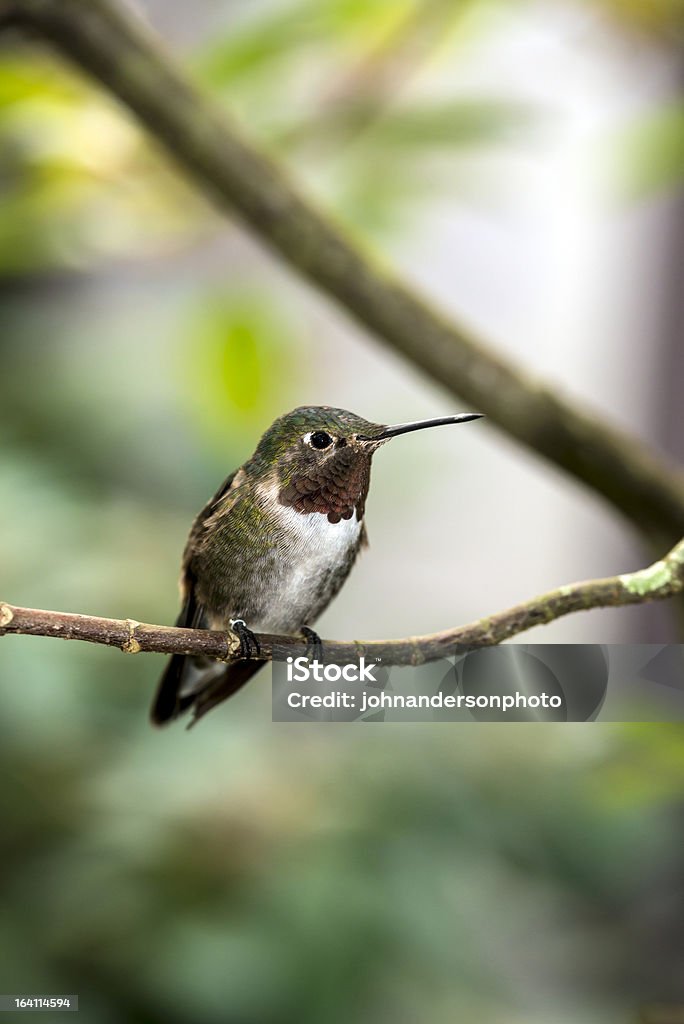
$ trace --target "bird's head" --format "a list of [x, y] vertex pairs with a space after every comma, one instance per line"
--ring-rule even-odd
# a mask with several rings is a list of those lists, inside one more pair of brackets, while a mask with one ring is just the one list
[[325, 406], [300, 407], [278, 418], [262, 437], [247, 469], [269, 478], [272, 482], [280, 504], [291, 507], [303, 514], [315, 512], [325, 514], [332, 523], [351, 518], [355, 513], [362, 519], [370, 478], [370, 467], [373, 454], [390, 439], [402, 434], [435, 426], [465, 422], [479, 418], [481, 414], [469, 413], [390, 426], [374, 423], [346, 410]]

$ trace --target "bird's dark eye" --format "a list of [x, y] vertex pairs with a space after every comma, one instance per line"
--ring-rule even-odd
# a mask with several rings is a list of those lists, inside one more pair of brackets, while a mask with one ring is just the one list
[[324, 449], [330, 446], [333, 440], [330, 434], [324, 431], [316, 431], [311, 434], [309, 438], [309, 442], [312, 447], [316, 449]]

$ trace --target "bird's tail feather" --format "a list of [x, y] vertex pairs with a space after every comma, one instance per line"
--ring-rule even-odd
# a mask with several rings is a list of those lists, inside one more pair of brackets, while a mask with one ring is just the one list
[[222, 666], [220, 672], [210, 671], [199, 689], [196, 689], [192, 699], [193, 705], [193, 716], [188, 728], [192, 726], [205, 714], [218, 704], [232, 696], [257, 672], [264, 667], [264, 663], [254, 660], [234, 661], [230, 665]]
[[191, 726], [209, 710], [238, 691], [264, 664], [257, 661], [237, 661], [226, 665], [175, 653], [171, 658], [160, 680], [151, 711], [151, 720], [156, 725], [162, 725], [175, 719], [190, 707], [194, 710]]

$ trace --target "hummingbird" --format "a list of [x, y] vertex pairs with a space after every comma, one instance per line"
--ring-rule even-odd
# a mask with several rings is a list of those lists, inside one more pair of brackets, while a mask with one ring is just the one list
[[325, 406], [300, 407], [278, 418], [262, 436], [252, 457], [227, 478], [194, 520], [183, 554], [180, 581], [182, 606], [176, 626], [221, 630], [230, 628], [239, 636], [243, 658], [227, 663], [181, 654], [172, 655], [159, 683], [151, 711], [152, 722], [160, 726], [192, 708], [193, 723], [240, 688], [264, 665], [252, 656], [260, 653], [255, 632], [299, 635], [307, 645], [321, 642], [311, 627], [339, 591], [367, 540], [364, 515], [373, 454], [391, 438], [414, 431], [477, 419], [482, 414], [468, 413], [389, 426], [373, 423], [347, 410]]

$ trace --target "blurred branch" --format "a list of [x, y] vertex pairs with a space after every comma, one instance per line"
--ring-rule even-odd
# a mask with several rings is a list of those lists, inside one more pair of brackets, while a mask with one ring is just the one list
[[684, 524], [684, 473], [638, 441], [578, 407], [477, 340], [468, 330], [448, 320], [295, 189], [285, 171], [243, 136], [215, 104], [199, 92], [163, 50], [146, 25], [125, 6], [110, 0], [0, 0], [0, 24], [9, 18], [42, 35], [110, 91], [132, 111], [189, 174], [222, 205], [238, 212], [256, 233], [308, 279], [341, 303], [357, 320], [447, 388], [484, 413], [510, 435], [570, 473], [605, 498], [647, 536], [665, 546], [681, 535]]
[[[642, 603], [669, 598], [684, 591], [684, 538], [663, 559], [640, 571], [563, 586], [531, 600], [472, 623], [439, 633], [394, 640], [340, 642], [323, 640], [326, 660], [340, 660], [365, 654], [381, 658], [388, 665], [415, 665], [475, 648], [496, 645], [535, 626], [548, 623], [572, 612]], [[231, 631], [222, 632], [143, 624], [131, 619], [122, 620], [16, 607], [0, 602], [0, 636], [11, 633], [79, 640], [116, 647], [127, 653], [149, 652], [198, 655], [229, 661], [242, 658], [239, 637]], [[262, 648], [258, 661], [283, 657], [291, 646], [306, 644], [302, 637], [256, 634]]]

